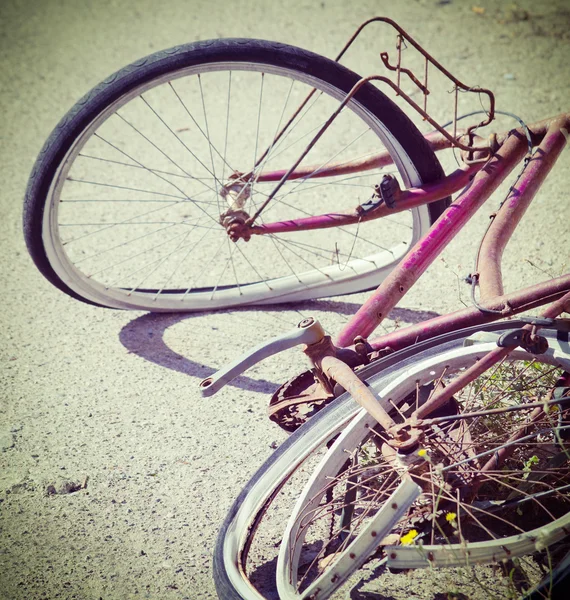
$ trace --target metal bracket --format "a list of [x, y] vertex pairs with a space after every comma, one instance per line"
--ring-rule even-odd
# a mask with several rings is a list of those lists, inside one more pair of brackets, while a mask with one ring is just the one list
[[531, 353], [536, 355], [545, 353], [549, 347], [547, 339], [544, 336], [534, 335], [528, 330], [524, 329], [518, 329], [501, 335], [497, 341], [497, 346], [505, 348], [517, 347], [518, 346]]
[[377, 189], [382, 199], [388, 208], [394, 208], [396, 203], [396, 198], [399, 192], [400, 192], [400, 188], [397, 179], [391, 175], [385, 174], [380, 184]]
[[[493, 122], [495, 101], [493, 93], [487, 89], [476, 86], [467, 86], [456, 78], [445, 68], [401, 27], [391, 19], [384, 17], [374, 17], [364, 22], [355, 32], [335, 59], [338, 63], [367, 25], [376, 22], [384, 23], [396, 31], [396, 53], [395, 64], [390, 64], [388, 52], [381, 52], [380, 57], [385, 67], [390, 71], [395, 73], [395, 83], [386, 77], [374, 76], [368, 79], [380, 80], [389, 85], [401, 97], [448, 140], [453, 145], [468, 153], [478, 150], [485, 153], [485, 161], [490, 153], [490, 148], [486, 146], [476, 147], [472, 145], [472, 133], [478, 128], [485, 126]], [[447, 78], [453, 84], [454, 103], [452, 123], [454, 129], [451, 134], [428, 114], [429, 78], [429, 71], [434, 69]], [[487, 117], [480, 122], [469, 126], [466, 132], [467, 144], [460, 142], [461, 136], [457, 129], [458, 113], [458, 98], [460, 92], [471, 92], [488, 98], [488, 106], [484, 111]], [[404, 55], [403, 50], [407, 47], [414, 48], [424, 60], [423, 76], [418, 77], [409, 69], [404, 66]], [[421, 93], [423, 100], [421, 107], [407, 94], [401, 89], [403, 76], [409, 78]]]
[[360, 205], [356, 207], [356, 213], [360, 215], [369, 213], [377, 208], [383, 204], [383, 198], [375, 193], [374, 193], [372, 197], [367, 201]]
[[501, 335], [497, 341], [497, 346], [505, 348], [521, 346], [522, 348], [530, 336], [530, 332], [524, 329], [517, 329], [512, 331], [507, 332]]
[[365, 214], [375, 209], [384, 204], [391, 209], [395, 207], [397, 199], [401, 191], [399, 184], [396, 178], [386, 173], [383, 177], [380, 183], [375, 186], [375, 193], [369, 200], [356, 208], [356, 212], [360, 214]]
[[548, 342], [546, 338], [535, 333], [536, 328], [545, 327], [553, 328], [559, 332], [565, 333], [570, 331], [570, 321], [563, 319], [559, 319], [535, 317], [522, 317], [521, 321], [533, 326], [533, 331], [523, 328], [504, 333], [497, 341], [497, 346], [506, 348], [520, 346], [525, 350], [533, 354], [542, 354], [548, 350]]
[[317, 343], [325, 337], [325, 332], [318, 320], [311, 317], [300, 322], [296, 329], [266, 342], [260, 344], [252, 349], [246, 354], [240, 357], [224, 367], [213, 375], [203, 380], [200, 384], [202, 396], [211, 396], [236, 377], [254, 365], [268, 357], [298, 345], [304, 344], [309, 345]]

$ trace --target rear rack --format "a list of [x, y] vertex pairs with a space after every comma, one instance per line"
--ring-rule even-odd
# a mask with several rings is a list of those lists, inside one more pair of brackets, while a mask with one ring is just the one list
[[[488, 143], [482, 146], [474, 146], [475, 137], [473, 133], [475, 129], [488, 125], [494, 118], [495, 99], [492, 91], [479, 87], [469, 87], [462, 83], [449, 72], [406, 32], [391, 19], [383, 17], [375, 17], [363, 23], [355, 32], [334, 61], [338, 63], [366, 26], [374, 22], [386, 23], [396, 30], [396, 43], [397, 57], [395, 66], [390, 63], [388, 52], [381, 52], [380, 57], [387, 69], [396, 73], [396, 82], [382, 75], [371, 75], [358, 80], [333, 113], [322, 126], [309, 143], [292, 166], [281, 176], [278, 184], [257, 209], [254, 215], [245, 220], [245, 226], [250, 227], [297, 168], [305, 157], [342, 110], [364, 85], [371, 81], [382, 81], [388, 85], [440, 133], [448, 141], [450, 145], [467, 153], [465, 162], [469, 163], [486, 161], [493, 151]], [[428, 98], [429, 94], [428, 81], [430, 65], [441, 73], [453, 83], [454, 102], [453, 119], [453, 133], [450, 133], [427, 112]], [[486, 111], [487, 118], [461, 132], [457, 132], [458, 91], [487, 95], [490, 109]], [[402, 45], [407, 42], [424, 57], [424, 73], [422, 81], [409, 69], [402, 65]], [[421, 92], [423, 96], [423, 109], [400, 87], [403, 75], [409, 78]], [[314, 87], [293, 113], [274, 138], [274, 144], [280, 139], [303, 109], [315, 92]], [[272, 146], [268, 146], [257, 159], [253, 169], [248, 174], [239, 174], [240, 181], [247, 182], [253, 175], [254, 171], [264, 160]], [[468, 143], [459, 141], [466, 137]], [[479, 155], [474, 158], [475, 151]]]
[[[389, 70], [396, 73], [395, 81], [381, 75], [373, 75], [365, 78], [362, 82], [377, 80], [387, 84], [426, 120], [450, 142], [453, 146], [470, 153], [476, 151], [490, 154], [489, 146], [477, 147], [472, 144], [474, 129], [488, 125], [493, 121], [495, 114], [495, 99], [493, 94], [490, 90], [476, 86], [467, 86], [456, 78], [445, 68], [401, 27], [391, 19], [384, 17], [375, 17], [364, 22], [355, 32], [335, 59], [338, 63], [364, 29], [370, 24], [376, 22], [381, 22], [389, 25], [396, 30], [396, 64], [391, 64], [388, 52], [381, 52], [380, 57], [385, 67]], [[428, 86], [430, 66], [435, 68], [453, 83], [454, 105], [452, 124], [454, 128], [451, 134], [428, 113], [428, 97], [430, 93]], [[487, 118], [476, 124], [470, 126], [458, 136], [457, 129], [458, 95], [460, 91], [487, 95], [489, 103], [489, 108], [487, 112]], [[424, 72], [421, 80], [409, 69], [403, 66], [403, 45], [407, 43], [414, 47], [424, 58]], [[401, 81], [404, 76], [411, 80], [423, 95], [423, 107], [419, 106], [411, 97], [402, 90]], [[346, 102], [357, 92], [360, 86], [356, 85], [347, 96]], [[466, 144], [459, 140], [466, 135], [470, 142]]]

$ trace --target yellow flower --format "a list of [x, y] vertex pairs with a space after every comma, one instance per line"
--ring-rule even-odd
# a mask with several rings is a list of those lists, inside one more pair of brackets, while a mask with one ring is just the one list
[[399, 539], [402, 545], [408, 545], [412, 544], [413, 540], [418, 536], [418, 532], [414, 529], [413, 529]]
[[425, 449], [420, 449], [418, 452], [418, 456], [423, 457], [427, 455], [427, 450]]
[[445, 517], [448, 522], [452, 522], [456, 520], [457, 516], [456, 513], [452, 512], [448, 512]]

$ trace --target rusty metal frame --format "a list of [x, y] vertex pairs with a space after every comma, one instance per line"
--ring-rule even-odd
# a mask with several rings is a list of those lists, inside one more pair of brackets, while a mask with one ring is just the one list
[[[475, 129], [488, 125], [494, 118], [495, 99], [493, 93], [486, 88], [468, 86], [456, 78], [403, 29], [391, 19], [383, 17], [375, 17], [363, 23], [350, 38], [334, 61], [339, 62], [366, 26], [374, 22], [382, 22], [389, 25], [396, 30], [397, 61], [395, 66], [390, 63], [389, 54], [385, 51], [380, 53], [380, 57], [387, 70], [396, 73], [396, 82], [383, 75], [375, 74], [361, 79], [356, 83], [333, 113], [305, 148], [293, 165], [286, 171], [278, 172], [280, 177], [276, 186], [252, 216], [245, 221], [245, 228], [251, 228], [256, 220], [282, 187], [288, 180], [300, 178], [308, 172], [315, 172], [314, 166], [296, 172], [301, 162], [344, 108], [363, 86], [373, 81], [379, 81], [391, 87], [397, 96], [403, 98], [423, 119], [431, 124], [449, 146], [460, 149], [468, 155], [467, 161], [484, 162], [488, 159], [492, 151], [488, 143], [475, 145]], [[428, 85], [429, 70], [430, 64], [452, 82], [454, 95], [453, 130], [452, 135], [427, 112], [429, 90]], [[457, 128], [458, 96], [460, 90], [485, 95], [489, 98], [489, 108], [486, 119], [458, 132]], [[246, 184], [253, 176], [256, 168], [262, 163], [272, 147], [287, 130], [315, 92], [314, 88], [301, 103], [274, 138], [272, 144], [262, 152], [249, 173], [240, 175], [240, 179]], [[402, 45], [404, 41], [414, 47], [424, 58], [424, 69], [423, 82], [409, 69], [402, 65]], [[402, 74], [410, 79], [422, 93], [424, 99], [422, 108], [407, 94], [401, 88]], [[347, 164], [325, 169], [328, 175], [336, 175], [356, 170], [363, 170], [363, 164]], [[274, 173], [268, 174], [261, 173], [256, 176], [256, 181], [276, 181]], [[467, 138], [467, 144], [459, 140], [463, 138]], [[474, 152], [479, 155], [474, 158]]]
[[[368, 337], [425, 271], [451, 240], [512, 170], [528, 155], [527, 139], [515, 130], [509, 134], [497, 152], [475, 176], [469, 188], [460, 195], [431, 228], [424, 238], [417, 243], [341, 331], [336, 342], [339, 347], [351, 346], [356, 336]], [[514, 300], [503, 296], [500, 272], [500, 262], [503, 250], [539, 187], [566, 145], [570, 126], [570, 113], [541, 123], [540, 128], [544, 135], [539, 147], [527, 163], [524, 170], [497, 214], [496, 223], [490, 229], [482, 245], [477, 277], [483, 287], [483, 305], [472, 309], [484, 319], [476, 322], [484, 322], [515, 314]], [[452, 316], [442, 318], [451, 327], [446, 331], [477, 323], [467, 320], [460, 323]], [[554, 300], [569, 292], [570, 274], [562, 278], [563, 284]], [[391, 341], [389, 335], [369, 343], [377, 350]], [[547, 281], [543, 290], [534, 290], [536, 297], [550, 293]], [[436, 318], [432, 325], [441, 333], [440, 324]], [[428, 338], [431, 325], [425, 324]], [[533, 142], [538, 141], [539, 137], [533, 136]], [[539, 133], [536, 127], [533, 132]]]
[[[482, 305], [440, 317], [369, 342], [369, 348], [376, 350], [393, 350], [410, 345], [417, 341], [464, 327], [494, 320], [553, 302], [541, 315], [551, 320], [570, 309], [570, 274], [543, 283], [507, 296], [503, 295], [500, 262], [503, 250], [536, 193], [566, 145], [570, 128], [570, 113], [541, 123], [540, 132], [534, 127], [534, 143], [543, 137], [536, 152], [529, 158], [527, 140], [516, 130], [508, 135], [495, 155], [476, 175], [471, 185], [440, 218], [392, 272], [343, 329], [335, 342], [338, 347], [346, 347], [369, 335], [399, 301], [449, 242], [510, 172], [525, 158], [525, 167], [494, 219], [483, 240], [478, 259], [482, 289]], [[393, 437], [392, 445], [402, 451], [410, 451], [417, 446], [422, 435], [422, 420], [443, 404], [456, 392], [506, 357], [514, 348], [501, 348], [491, 352], [462, 374], [450, 385], [435, 391], [429, 401], [413, 413], [411, 418], [401, 425], [396, 425], [386, 412], [374, 406], [377, 414], [371, 413]], [[332, 370], [327, 374], [349, 390], [357, 378], [355, 374], [342, 372], [340, 377]], [[331, 354], [330, 348], [323, 354], [316, 347], [310, 356], [314, 366], [322, 369], [324, 360]], [[527, 326], [529, 335], [536, 336], [536, 326]], [[355, 389], [355, 399], [363, 404], [360, 390]], [[351, 372], [350, 366], [344, 369]]]
[[[395, 446], [406, 451], [418, 443], [422, 420], [448, 400], [453, 394], [507, 356], [514, 348], [498, 348], [460, 375], [453, 385], [435, 391], [430, 400], [419, 409], [402, 425], [396, 425], [390, 416], [380, 407], [349, 365], [339, 359], [340, 350], [362, 339], [373, 350], [394, 350], [423, 339], [471, 325], [497, 320], [554, 301], [543, 313], [544, 317], [553, 318], [570, 309], [570, 274], [546, 282], [507, 296], [502, 292], [501, 259], [505, 247], [536, 193], [557, 160], [569, 139], [570, 113], [502, 134], [494, 134], [489, 142], [483, 145], [463, 144], [456, 138], [457, 98], [455, 104], [453, 137], [427, 115], [428, 68], [431, 63], [454, 83], [456, 96], [459, 89], [488, 93], [492, 105], [488, 119], [469, 127], [463, 135], [471, 142], [482, 139], [474, 135], [474, 130], [489, 123], [493, 119], [494, 99], [489, 91], [465, 86], [447, 71], [401, 28], [390, 19], [375, 18], [366, 22], [358, 29], [338, 56], [339, 61], [366, 25], [380, 21], [392, 25], [397, 31], [397, 64], [391, 65], [387, 53], [380, 54], [384, 65], [396, 74], [396, 83], [381, 75], [372, 75], [357, 82], [288, 170], [258, 175], [256, 180], [277, 181], [277, 185], [253, 216], [240, 225], [251, 235], [332, 227], [377, 218], [394, 211], [404, 210], [440, 199], [464, 187], [463, 191], [344, 327], [334, 344], [329, 338], [307, 348], [306, 352], [327, 387], [331, 379], [339, 383], [391, 433]], [[466, 164], [440, 182], [411, 190], [395, 189], [395, 208], [381, 204], [367, 215], [356, 209], [354, 213], [321, 215], [284, 223], [273, 223], [256, 226], [252, 224], [287, 180], [309, 176], [308, 167], [298, 170], [299, 165], [341, 111], [363, 86], [372, 81], [381, 81], [389, 85], [435, 127], [438, 133], [431, 135], [433, 148], [456, 147], [468, 153]], [[480, 246], [474, 282], [480, 284], [481, 304], [368, 342], [367, 338], [418, 279], [446, 246], [519, 163], [524, 160], [524, 168], [493, 220]], [[424, 82], [402, 65], [402, 43], [405, 39], [425, 57]], [[324, 171], [331, 175], [374, 168], [391, 160], [386, 152], [365, 161], [328, 166]], [[409, 77], [425, 96], [423, 110], [400, 89], [402, 75]], [[310, 95], [280, 132], [280, 137], [309, 99]], [[252, 173], [239, 177], [246, 185]], [[532, 146], [539, 146], [532, 155], [529, 149], [529, 139]], [[534, 326], [529, 330], [534, 337], [536, 330]], [[255, 166], [266, 156], [266, 150]]]
[[[386, 78], [379, 78], [389, 85], [403, 98], [426, 120], [456, 147], [469, 152], [475, 150], [488, 150], [488, 148], [478, 148], [460, 143], [457, 134], [457, 118], [458, 96], [459, 90], [487, 95], [489, 102], [488, 118], [467, 128], [466, 133], [469, 140], [473, 131], [478, 128], [490, 124], [494, 118], [495, 99], [493, 94], [490, 90], [476, 86], [468, 86], [456, 78], [399, 25], [391, 19], [386, 17], [375, 17], [366, 21], [357, 29], [335, 60], [338, 62], [365, 28], [372, 23], [379, 22], [387, 24], [396, 30], [396, 48], [397, 54], [396, 65], [391, 65], [388, 52], [381, 52], [380, 57], [386, 68], [396, 73], [396, 83]], [[428, 96], [430, 92], [428, 85], [429, 69], [431, 65], [450, 80], [454, 86], [454, 98], [453, 135], [449, 134], [445, 129], [431, 118], [427, 112]], [[414, 47], [424, 58], [424, 67], [423, 82], [408, 69], [402, 66], [402, 45], [404, 41]], [[401, 90], [400, 85], [403, 73], [417, 86], [424, 96], [423, 107], [418, 106], [412, 99]]]

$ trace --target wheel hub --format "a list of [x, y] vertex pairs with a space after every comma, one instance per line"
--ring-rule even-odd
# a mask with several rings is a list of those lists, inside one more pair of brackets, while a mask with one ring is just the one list
[[220, 189], [220, 196], [229, 204], [229, 209], [220, 215], [220, 222], [225, 228], [231, 240], [236, 243], [239, 239], [243, 239], [248, 242], [251, 236], [249, 225], [246, 224], [250, 217], [245, 208], [246, 203], [251, 196], [251, 181], [240, 173], [234, 173], [230, 178], [229, 182]]

